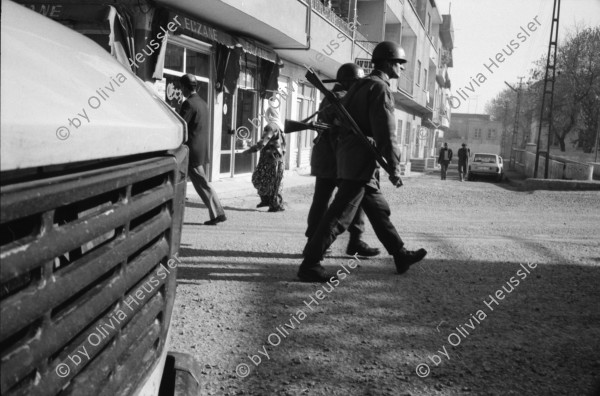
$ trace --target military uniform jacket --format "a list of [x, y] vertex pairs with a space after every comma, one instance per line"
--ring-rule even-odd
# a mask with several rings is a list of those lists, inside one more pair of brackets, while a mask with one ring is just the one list
[[[345, 107], [363, 132], [375, 146], [387, 161], [391, 168], [395, 170], [396, 176], [400, 176], [400, 153], [396, 137], [396, 124], [394, 114], [395, 104], [388, 77], [385, 73], [375, 70], [368, 76], [354, 84], [342, 101]], [[378, 187], [378, 173], [375, 172], [378, 167], [376, 161], [363, 141], [349, 130], [340, 129], [340, 137], [337, 147], [337, 158], [338, 178], [345, 180], [364, 181], [374, 187]]]
[[187, 122], [188, 128], [188, 138], [185, 143], [189, 148], [189, 163], [191, 167], [203, 166], [209, 163], [209, 127], [210, 117], [207, 103], [194, 91], [182, 105], [180, 112], [181, 117]]
[[[332, 125], [332, 128], [321, 133], [312, 149], [311, 160], [311, 174], [320, 178], [333, 179], [337, 179], [336, 150], [338, 135], [338, 127], [334, 126], [335, 113], [326, 97], [321, 103], [319, 107], [320, 112], [318, 119], [320, 122]], [[338, 99], [343, 98], [346, 92], [340, 84], [336, 84], [332, 90]]]

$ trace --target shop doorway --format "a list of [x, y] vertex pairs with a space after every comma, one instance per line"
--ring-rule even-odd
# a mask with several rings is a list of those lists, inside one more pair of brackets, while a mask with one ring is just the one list
[[242, 153], [256, 143], [261, 134], [262, 120], [259, 115], [263, 110], [258, 108], [259, 101], [255, 83], [256, 70], [255, 61], [247, 55], [238, 80], [238, 88], [234, 94], [223, 93], [223, 112], [221, 136], [220, 171], [221, 177], [230, 177], [252, 173], [256, 162], [256, 154], [248, 155]]

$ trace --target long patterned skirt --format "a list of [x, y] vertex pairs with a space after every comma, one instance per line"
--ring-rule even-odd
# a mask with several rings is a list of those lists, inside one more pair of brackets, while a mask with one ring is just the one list
[[282, 181], [284, 172], [284, 167], [283, 160], [280, 156], [274, 157], [271, 153], [261, 153], [258, 164], [252, 176], [252, 182], [257, 191], [262, 203], [268, 204], [270, 209], [274, 211], [282, 209], [283, 205], [282, 191], [283, 185]]

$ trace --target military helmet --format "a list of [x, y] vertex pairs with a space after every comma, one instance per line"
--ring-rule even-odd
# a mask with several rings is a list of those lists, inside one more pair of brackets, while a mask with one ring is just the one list
[[388, 41], [383, 41], [378, 44], [375, 48], [372, 55], [372, 62], [374, 63], [382, 61], [391, 60], [396, 60], [402, 63], [406, 63], [407, 61], [406, 56], [404, 51], [400, 45], [394, 42]]
[[336, 80], [341, 81], [351, 81], [359, 79], [364, 77], [364, 71], [361, 67], [354, 63], [345, 63], [337, 70]]

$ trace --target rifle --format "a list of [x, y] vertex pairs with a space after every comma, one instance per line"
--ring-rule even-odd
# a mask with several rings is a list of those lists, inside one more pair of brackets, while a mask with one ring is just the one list
[[[395, 174], [395, 169], [391, 169], [391, 168], [387, 161], [382, 155], [371, 143], [365, 134], [361, 130], [352, 117], [345, 108], [335, 94], [326, 88], [323, 83], [313, 70], [309, 67], [307, 67], [306, 79], [317, 89], [324, 94], [335, 111], [344, 127], [348, 128], [353, 133], [359, 136], [363, 142], [369, 149], [370, 152], [379, 165], [390, 175]], [[401, 179], [398, 175], [399, 181], [396, 187], [399, 187], [403, 184]]]

